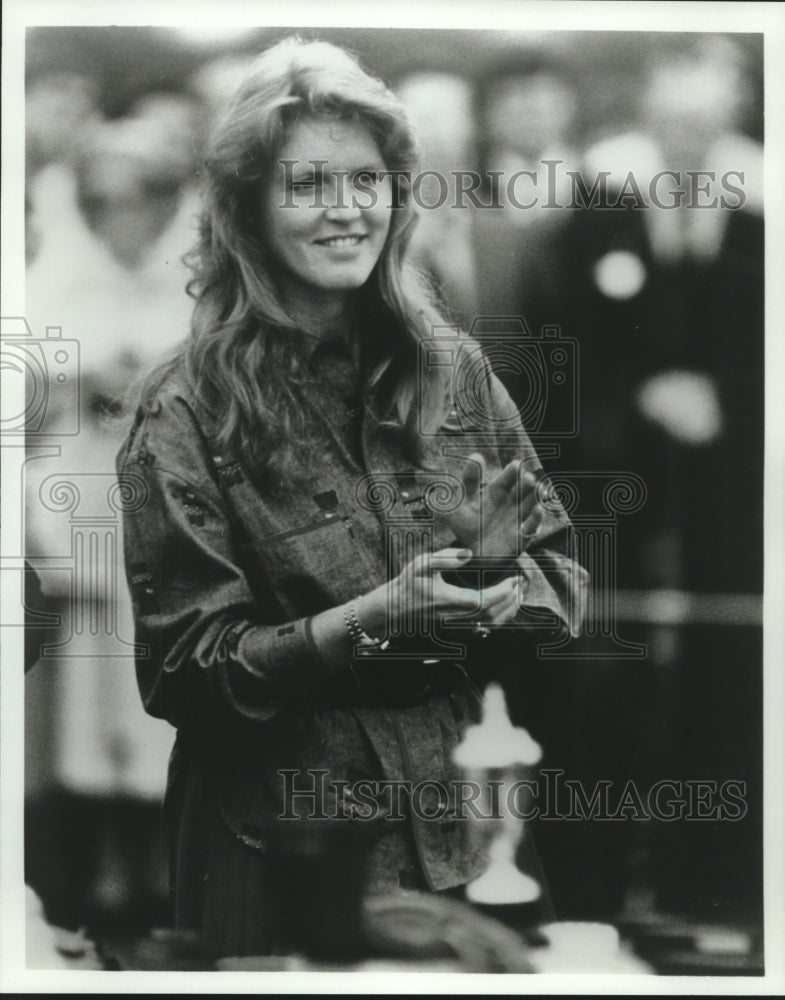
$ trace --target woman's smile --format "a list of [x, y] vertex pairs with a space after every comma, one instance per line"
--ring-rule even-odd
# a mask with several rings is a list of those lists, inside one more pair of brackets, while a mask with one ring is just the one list
[[316, 244], [332, 249], [351, 249], [359, 246], [362, 241], [367, 239], [367, 236], [361, 235], [333, 236], [315, 240]]

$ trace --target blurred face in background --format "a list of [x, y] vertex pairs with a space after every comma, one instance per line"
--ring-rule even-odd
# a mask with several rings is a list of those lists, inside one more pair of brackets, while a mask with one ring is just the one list
[[[295, 123], [274, 165], [271, 179], [262, 195], [261, 230], [284, 301], [296, 309], [322, 305], [341, 306], [348, 293], [361, 287], [368, 279], [384, 248], [391, 221], [392, 183], [378, 174], [386, 169], [383, 157], [369, 128], [360, 122], [308, 117]], [[323, 161], [320, 169], [312, 160]], [[282, 161], [291, 161], [286, 168]]]
[[545, 151], [567, 143], [576, 111], [576, 99], [572, 88], [558, 76], [550, 73], [505, 78], [494, 87], [487, 100], [484, 126], [487, 139], [491, 146], [517, 153], [527, 158], [537, 158]]
[[182, 186], [190, 171], [190, 161], [182, 156], [182, 143], [166, 141], [171, 131], [154, 118], [134, 116], [105, 123], [91, 133], [91, 140], [81, 152], [77, 177], [80, 208], [89, 227], [96, 234], [118, 262], [131, 270], [143, 263], [149, 249], [161, 235], [177, 210]]
[[205, 111], [197, 100], [185, 94], [166, 92], [152, 92], [137, 101], [130, 113], [130, 118], [145, 123], [151, 135], [157, 130], [159, 138], [150, 140], [150, 147], [154, 149], [163, 169], [184, 179], [192, 179], [198, 160], [202, 154], [201, 141]]
[[96, 102], [96, 86], [90, 79], [73, 73], [60, 73], [43, 77], [30, 83], [26, 95], [26, 133], [28, 170], [34, 170], [38, 167], [53, 161], [70, 159], [82, 137], [85, 130], [99, 118]]
[[656, 135], [667, 154], [673, 158], [674, 166], [688, 169], [703, 166], [703, 157], [718, 136], [737, 127], [748, 95], [749, 84], [739, 67], [730, 62], [723, 64], [697, 56], [691, 60], [686, 58], [663, 63], [651, 72], [643, 94], [643, 119]]
[[[472, 88], [470, 82], [459, 74], [437, 73], [416, 73], [405, 78], [397, 88], [398, 95], [405, 107], [410, 121], [418, 138], [420, 153], [420, 168], [440, 170], [446, 175], [453, 169], [470, 169], [474, 163], [473, 155], [475, 124], [472, 103]], [[438, 202], [438, 186], [434, 197], [424, 196], [426, 203]]]

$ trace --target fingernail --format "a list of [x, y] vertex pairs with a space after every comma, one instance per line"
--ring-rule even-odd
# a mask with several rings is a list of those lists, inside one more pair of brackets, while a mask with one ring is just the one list
[[460, 549], [456, 554], [458, 558], [466, 558], [466, 559], [470, 558], [473, 554], [472, 550], [468, 549]]

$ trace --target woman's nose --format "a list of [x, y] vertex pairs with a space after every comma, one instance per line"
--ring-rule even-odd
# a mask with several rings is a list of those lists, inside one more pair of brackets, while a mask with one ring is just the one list
[[326, 218], [330, 221], [337, 222], [351, 222], [361, 217], [361, 210], [357, 204], [352, 201], [351, 194], [343, 194], [343, 196], [332, 198], [328, 203], [325, 213]]
[[360, 217], [361, 213], [352, 183], [344, 172], [336, 171], [330, 178], [330, 183], [324, 185], [322, 192], [327, 216], [330, 221], [353, 221]]

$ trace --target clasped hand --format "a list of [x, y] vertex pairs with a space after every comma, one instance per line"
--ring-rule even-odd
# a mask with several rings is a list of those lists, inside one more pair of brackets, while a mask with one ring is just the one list
[[406, 624], [408, 632], [429, 632], [432, 626], [453, 618], [470, 618], [481, 624], [501, 625], [513, 620], [523, 601], [523, 574], [515, 574], [481, 590], [457, 586], [444, 579], [444, 572], [463, 569], [474, 556], [512, 557], [520, 555], [534, 543], [544, 513], [537, 500], [537, 478], [518, 461], [511, 462], [494, 478], [486, 482], [486, 464], [479, 452], [470, 457], [463, 474], [464, 500], [458, 509], [445, 516], [461, 548], [451, 548], [421, 555], [410, 562], [396, 578], [361, 599], [358, 614], [371, 634], [381, 634]]
[[531, 546], [536, 538], [544, 511], [537, 501], [537, 479], [531, 471], [525, 470], [520, 460], [512, 461], [493, 478], [486, 482], [486, 464], [482, 455], [474, 453], [467, 461], [463, 474], [464, 500], [454, 512], [444, 515], [459, 544], [472, 550], [475, 556], [483, 555], [500, 557], [517, 556]]

